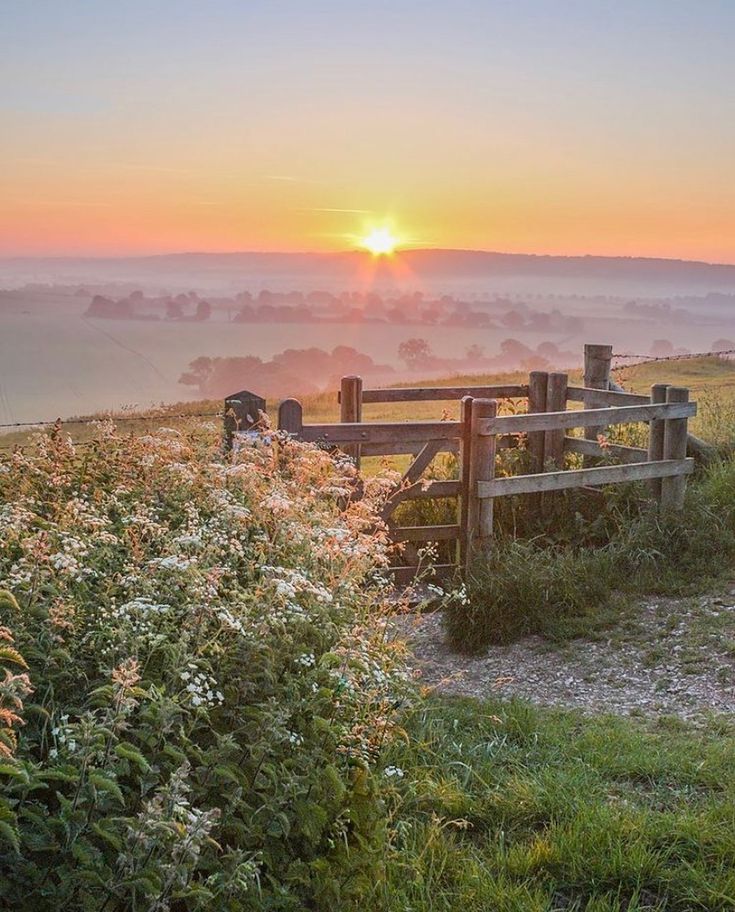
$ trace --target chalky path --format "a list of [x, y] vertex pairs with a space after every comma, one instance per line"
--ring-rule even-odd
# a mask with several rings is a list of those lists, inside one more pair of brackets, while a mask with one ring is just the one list
[[492, 646], [481, 656], [467, 656], [451, 651], [443, 634], [441, 613], [402, 616], [396, 620], [397, 630], [408, 642], [422, 683], [444, 694], [478, 697], [491, 695], [523, 698], [539, 704], [579, 709], [584, 712], [650, 716], [671, 715], [692, 721], [711, 713], [735, 713], [735, 589], [720, 595], [683, 599], [647, 599], [629, 612], [618, 627], [602, 633], [599, 637], [556, 644], [538, 637], [529, 637], [508, 646]]

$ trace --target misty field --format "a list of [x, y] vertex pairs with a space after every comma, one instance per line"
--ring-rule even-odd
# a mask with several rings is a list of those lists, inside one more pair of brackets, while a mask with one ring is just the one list
[[[427, 325], [345, 324], [256, 324], [228, 323], [224, 312], [216, 311], [206, 323], [92, 319], [83, 317], [87, 299], [74, 296], [4, 292], [0, 298], [0, 422], [45, 420], [124, 408], [141, 408], [199, 398], [193, 388], [179, 384], [179, 377], [194, 358], [256, 356], [266, 359], [289, 348], [349, 346], [399, 370], [395, 379], [405, 381], [408, 375], [398, 356], [399, 343], [413, 337], [423, 337], [435, 353], [445, 358], [461, 358], [469, 347], [477, 344], [491, 356], [497, 353], [502, 342], [515, 334], [508, 328], [475, 329]], [[611, 339], [617, 351], [646, 350], [663, 333], [675, 346], [685, 345], [696, 350], [708, 350], [717, 336], [725, 334], [731, 322], [728, 315], [711, 316], [699, 325], [673, 323], [663, 329], [650, 320], [627, 318], [621, 311], [598, 305], [590, 298], [564, 304], [565, 311], [584, 317], [580, 332], [553, 340], [573, 357], [570, 363], [552, 365], [558, 368], [574, 367], [580, 361], [583, 344], [593, 338]], [[517, 336], [525, 345], [535, 346], [549, 338], [549, 333], [525, 331]], [[289, 394], [299, 396], [296, 386]]]

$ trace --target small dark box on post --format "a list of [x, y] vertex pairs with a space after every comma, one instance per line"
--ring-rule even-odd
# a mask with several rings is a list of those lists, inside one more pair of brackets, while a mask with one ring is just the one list
[[247, 430], [256, 425], [260, 418], [260, 412], [266, 412], [266, 400], [250, 391], [244, 390], [227, 397], [224, 402], [224, 450], [232, 450], [234, 434], [239, 431]]

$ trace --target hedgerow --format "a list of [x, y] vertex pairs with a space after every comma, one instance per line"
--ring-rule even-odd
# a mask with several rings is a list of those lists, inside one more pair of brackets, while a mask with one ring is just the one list
[[379, 765], [379, 753], [393, 736], [397, 711], [411, 692], [399, 652], [387, 642], [380, 617], [383, 591], [374, 569], [386, 560], [387, 539], [376, 529], [374, 507], [386, 485], [379, 479], [367, 481], [364, 499], [349, 501], [355, 470], [306, 445], [266, 438], [227, 461], [217, 453], [215, 428], [160, 432], [128, 439], [105, 423], [90, 446], [77, 450], [58, 429], [41, 439], [34, 455], [19, 451], [0, 462], [0, 618], [6, 662], [18, 662], [22, 674], [7, 671], [0, 707], [6, 711], [0, 736], [0, 905], [20, 910], [255, 910], [348, 909], [380, 877], [385, 837], [383, 796], [391, 781]]

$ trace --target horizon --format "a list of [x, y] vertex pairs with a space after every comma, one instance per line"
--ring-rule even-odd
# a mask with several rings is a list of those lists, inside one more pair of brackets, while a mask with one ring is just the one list
[[429, 247], [397, 248], [393, 253], [376, 255], [359, 247], [345, 250], [277, 250], [273, 249], [193, 250], [181, 250], [148, 253], [86, 254], [67, 255], [63, 254], [40, 254], [0, 255], [0, 262], [16, 260], [122, 260], [196, 256], [231, 256], [338, 257], [358, 255], [367, 260], [389, 260], [406, 254], [453, 253], [509, 257], [544, 259], [565, 259], [634, 260], [720, 267], [735, 267], [735, 262], [689, 259], [678, 257], [581, 253], [562, 254], [541, 252], [492, 250], [488, 249], [452, 247]]
[[386, 3], [286, 0], [276, 7], [223, 0], [204, 6], [189, 0], [117, 5], [36, 0], [5, 8], [0, 107], [6, 127], [0, 152], [0, 257], [120, 257], [165, 255], [184, 251], [318, 253], [348, 252], [378, 230], [394, 234], [400, 249], [456, 249], [542, 256], [605, 256], [735, 264], [735, 187], [730, 166], [735, 137], [726, 88], [735, 77], [729, 37], [735, 28], [735, 6], [718, 0], [687, 7], [665, 3], [569, 4], [562, 12], [553, 0], [527, 0], [514, 6], [477, 0]]

